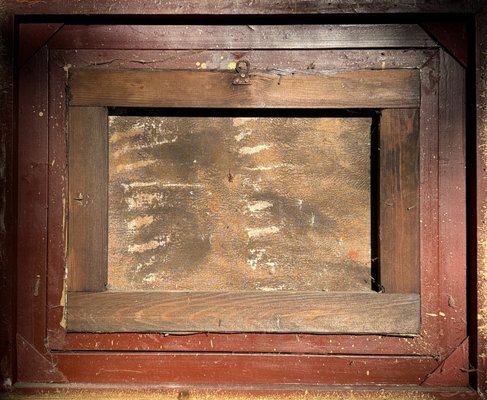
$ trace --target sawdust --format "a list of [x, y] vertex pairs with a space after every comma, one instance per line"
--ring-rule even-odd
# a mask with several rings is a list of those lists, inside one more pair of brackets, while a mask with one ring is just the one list
[[[480, 305], [478, 313], [478, 333], [481, 338], [483, 343], [487, 343], [487, 228], [486, 224], [487, 218], [487, 202], [482, 205], [482, 225], [479, 229], [478, 245], [479, 255], [478, 286], [478, 301]], [[487, 168], [487, 110], [480, 110], [479, 139], [480, 141], [479, 146], [481, 157], [480, 162], [484, 165], [484, 169]], [[484, 79], [479, 82], [479, 89], [480, 97], [484, 103], [487, 96], [487, 80]], [[479, 56], [482, 60], [479, 64], [483, 66], [484, 71], [480, 71], [480, 77], [487, 67], [487, 51], [483, 51]], [[479, 357], [485, 359], [487, 356], [487, 349], [479, 349]]]
[[106, 390], [102, 391], [66, 390], [57, 390], [53, 391], [40, 392], [34, 395], [7, 395], [4, 399], [64, 399], [83, 400], [86, 398], [94, 399], [119, 400], [130, 398], [136, 398], [139, 400], [211, 400], [215, 399], [236, 400], [246, 400], [250, 399], [259, 400], [337, 400], [360, 399], [366, 400], [370, 399], [379, 400], [426, 400], [436, 398], [432, 394], [413, 391], [406, 391], [388, 392], [383, 390], [359, 392], [361, 391], [312, 393], [307, 391], [303, 391], [299, 393], [289, 394], [280, 393], [268, 395], [240, 394], [236, 394], [223, 391], [190, 391], [186, 390], [152, 393], [136, 391], [125, 391], [121, 390], [113, 391]]

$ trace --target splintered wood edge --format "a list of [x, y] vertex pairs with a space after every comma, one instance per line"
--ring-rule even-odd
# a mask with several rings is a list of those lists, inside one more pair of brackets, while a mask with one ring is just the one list
[[416, 294], [380, 294], [373, 292], [237, 292], [233, 293], [219, 292], [152, 292], [69, 292], [67, 303], [67, 329], [71, 332], [263, 332], [314, 333], [383, 334], [412, 336], [419, 333], [420, 323], [420, 296]]
[[306, 74], [293, 73], [251, 73], [250, 77], [251, 85], [234, 85], [235, 72], [213, 72], [191, 71], [71, 69], [69, 80], [69, 93], [70, 105], [88, 106], [135, 107], [242, 108], [418, 108], [420, 101], [419, 69], [361, 70]]

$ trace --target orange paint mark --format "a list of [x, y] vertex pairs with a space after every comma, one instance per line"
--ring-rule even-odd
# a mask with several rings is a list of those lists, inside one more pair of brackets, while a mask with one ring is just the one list
[[348, 256], [354, 260], [356, 260], [359, 256], [359, 251], [354, 249], [350, 249], [348, 252]]

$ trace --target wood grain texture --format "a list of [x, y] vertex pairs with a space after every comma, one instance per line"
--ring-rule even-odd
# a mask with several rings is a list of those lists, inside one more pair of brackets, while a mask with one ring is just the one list
[[18, 65], [22, 65], [31, 57], [43, 46], [48, 42], [51, 37], [64, 25], [60, 23], [55, 23], [51, 24], [47, 23], [33, 23], [29, 24], [19, 24], [19, 36], [22, 38], [19, 40], [18, 57]]
[[437, 49], [351, 49], [301, 50], [267, 49], [254, 50], [242, 49], [238, 51], [232, 50], [166, 50], [134, 49], [130, 50], [130, 57], [127, 57], [127, 50], [105, 49], [92, 50], [88, 49], [51, 49], [50, 54], [52, 61], [58, 69], [71, 65], [80, 68], [123, 69], [144, 68], [148, 70], [157, 69], [172, 70], [233, 71], [238, 60], [244, 59], [249, 61], [253, 70], [260, 71], [268, 70], [297, 72], [301, 70], [305, 72], [322, 72], [345, 69], [349, 70], [380, 69], [419, 69], [435, 54]]
[[71, 105], [96, 106], [147, 107], [207, 107], [230, 108], [398, 108], [418, 107], [419, 103], [419, 74], [417, 70], [384, 70], [340, 71], [324, 74], [311, 73], [306, 75], [259, 73], [251, 74], [251, 85], [233, 85], [234, 73], [228, 72], [121, 70], [87, 69], [73, 69], [70, 73], [69, 91]]
[[66, 25], [49, 43], [49, 48], [133, 49], [136, 42], [139, 49], [194, 49], [211, 50], [234, 49], [294, 49], [389, 48], [405, 47], [414, 48], [424, 48], [437, 47], [436, 43], [417, 25], [412, 24], [396, 25], [333, 25], [259, 25], [133, 25], [129, 26], [117, 25]]
[[[362, 385], [372, 384], [376, 390], [373, 399], [381, 392], [381, 384], [402, 385], [418, 385], [439, 363], [431, 356], [420, 357], [410, 356], [403, 357], [361, 356], [348, 358], [334, 355], [318, 356], [314, 355], [260, 354], [225, 354], [211, 353], [201, 354], [165, 353], [157, 352], [150, 354], [142, 352], [134, 353], [67, 352], [55, 354], [57, 365], [69, 381], [83, 383], [99, 383], [121, 385], [174, 384], [178, 386], [197, 385], [203, 384], [223, 386], [241, 384], [248, 389], [255, 384], [271, 385], [275, 389], [284, 388], [295, 389], [304, 384], [317, 385], [321, 384]], [[347, 398], [340, 395], [339, 400]], [[209, 395], [205, 400], [214, 396]]]
[[77, 332], [277, 332], [406, 334], [413, 335], [418, 333], [420, 322], [420, 295], [410, 294], [345, 293], [339, 292], [330, 293], [316, 292], [276, 292], [272, 293], [246, 292], [231, 293], [193, 292], [112, 292], [92, 293], [68, 292], [68, 330]]
[[[18, 184], [17, 249], [17, 262], [12, 273], [16, 272], [16, 292], [24, 295], [18, 297], [16, 305], [17, 314], [16, 321], [16, 334], [22, 336], [27, 342], [41, 353], [45, 352], [43, 335], [45, 331], [46, 310], [44, 302], [47, 288], [46, 262], [47, 256], [47, 231], [48, 161], [47, 157], [48, 135], [48, 105], [47, 80], [40, 77], [47, 75], [48, 61], [48, 50], [43, 48], [23, 66], [20, 72], [19, 96], [22, 103], [18, 110], [19, 131], [18, 142], [18, 169], [16, 174]], [[28, 366], [21, 370], [27, 375], [35, 369]]]
[[67, 259], [68, 277], [68, 289], [76, 291], [97, 291], [104, 290], [107, 282], [107, 223], [108, 219], [107, 208], [107, 187], [108, 169], [107, 150], [108, 142], [107, 135], [108, 117], [106, 108], [88, 107], [70, 107], [69, 112], [69, 154], [68, 158], [69, 172], [68, 218], [68, 255]]
[[[185, 0], [176, 3], [138, 0], [89, 0], [78, 3], [73, 3], [61, 0], [52, 0], [47, 3], [6, 0], [9, 12], [30, 15], [50, 15], [54, 14], [83, 16], [110, 15], [118, 16], [122, 15], [157, 16], [165, 17], [170, 16], [187, 15], [197, 17], [203, 16], [256, 15], [308, 16], [316, 14], [335, 15], [379, 14], [383, 17], [382, 22], [389, 14], [406, 13], [425, 13], [458, 14], [473, 13], [480, 8], [482, 3], [478, 0], [419, 0], [412, 2], [392, 3], [388, 0], [379, 0], [375, 1], [365, 0], [355, 1], [349, 0], [327, 1], [305, 1], [291, 4], [288, 0], [276, 0], [254, 3], [248, 1], [240, 3], [230, 0], [221, 0], [217, 2], [202, 2], [198, 0]], [[222, 21], [228, 22], [228, 18]]]
[[465, 203], [466, 195], [466, 107], [459, 106], [465, 103], [466, 92], [464, 67], [445, 51], [440, 51], [439, 113], [439, 184], [441, 189], [439, 203], [439, 231], [441, 239], [438, 256], [439, 262], [440, 276], [452, 276], [448, 281], [440, 279], [439, 283], [446, 296], [442, 296], [439, 307], [446, 314], [444, 331], [443, 335], [446, 345], [446, 351], [452, 351], [463, 342], [467, 335], [467, 327], [459, 316], [466, 314], [466, 305], [468, 294], [466, 285], [467, 257], [467, 208]]
[[380, 133], [379, 179], [380, 183], [379, 241], [380, 283], [385, 293], [419, 293], [420, 287], [419, 252], [419, 141], [418, 110], [382, 110]]
[[371, 117], [318, 117], [314, 113], [305, 117], [170, 117], [111, 116], [109, 126], [109, 248], [108, 265], [110, 290], [188, 290], [211, 291], [264, 290], [370, 291], [370, 189]]

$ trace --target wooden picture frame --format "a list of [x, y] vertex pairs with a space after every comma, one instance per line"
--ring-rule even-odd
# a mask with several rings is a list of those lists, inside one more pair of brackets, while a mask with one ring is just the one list
[[[272, 27], [247, 25], [235, 27], [190, 26], [193, 37], [181, 43], [177, 34], [186, 30], [184, 26], [145, 25], [141, 26], [106, 25], [86, 26], [68, 24], [59, 28], [40, 50], [24, 60], [19, 72], [19, 207], [18, 274], [24, 278], [19, 284], [18, 349], [19, 381], [38, 382], [109, 384], [132, 384], [136, 378], [138, 385], [225, 385], [233, 390], [239, 388], [250, 389], [304, 387], [327, 388], [331, 385], [346, 384], [358, 389], [403, 385], [424, 391], [440, 383], [468, 392], [468, 359], [468, 341], [465, 320], [466, 311], [465, 266], [466, 239], [464, 221], [466, 213], [465, 196], [465, 114], [457, 105], [464, 101], [465, 68], [414, 25], [384, 25], [378, 30], [373, 25], [347, 26], [313, 26], [313, 37], [327, 38], [332, 31], [336, 40], [330, 49], [318, 41], [302, 45], [306, 27], [295, 28], [302, 34], [288, 36], [293, 26]], [[390, 296], [403, 295], [421, 299], [419, 332], [413, 334], [341, 333], [335, 328], [327, 334], [285, 332], [203, 331], [196, 329], [189, 334], [155, 333], [163, 330], [160, 325], [143, 332], [121, 332], [121, 328], [89, 328], [87, 332], [69, 332], [70, 310], [74, 296], [104, 296], [103, 292], [91, 293], [85, 288], [71, 293], [65, 274], [69, 207], [82, 199], [68, 189], [68, 130], [89, 123], [97, 130], [105, 130], [106, 102], [88, 105], [74, 104], [73, 92], [64, 90], [70, 77], [84, 69], [90, 72], [142, 70], [156, 73], [160, 70], [190, 70], [203, 60], [208, 60], [208, 69], [222, 74], [236, 58], [248, 58], [257, 72], [275, 68], [277, 76], [281, 67], [310, 72], [332, 70], [346, 73], [361, 70], [383, 71], [402, 70], [418, 75], [420, 96], [406, 110], [415, 110], [419, 123], [419, 205], [407, 212], [419, 213], [419, 218], [410, 220], [418, 224], [420, 280], [417, 271], [408, 269], [412, 284], [407, 290], [390, 283]], [[399, 101], [394, 108], [383, 108], [382, 132], [393, 126], [403, 108]], [[25, 282], [39, 282], [37, 291], [23, 290]], [[253, 43], [253, 49], [241, 50], [242, 37]], [[362, 40], [350, 40], [350, 32], [358, 29]], [[217, 46], [222, 37], [230, 38], [223, 48]], [[92, 112], [96, 119], [86, 121], [85, 112]], [[269, 31], [275, 32], [272, 44], [266, 38]], [[203, 43], [197, 39], [200, 31], [207, 40]], [[98, 285], [104, 280], [99, 278], [92, 280]], [[286, 51], [274, 44], [289, 46]], [[179, 325], [173, 333], [183, 333]], [[380, 218], [395, 218], [393, 213]], [[98, 321], [111, 320], [102, 315]]]
[[[418, 113], [420, 94], [419, 71], [404, 69], [373, 71], [368, 70], [342, 71], [334, 74], [280, 75], [269, 73], [252, 73], [250, 85], [234, 85], [235, 74], [231, 72], [114, 70], [82, 70], [72, 69], [69, 82], [69, 131], [68, 262], [67, 330], [75, 332], [238, 332], [363, 333], [417, 335], [420, 328], [419, 260], [419, 136]], [[381, 111], [380, 148], [380, 264], [382, 293], [341, 292], [160, 292], [106, 292], [107, 273], [108, 205], [108, 136], [107, 127], [108, 107], [128, 107], [298, 109], [377, 109]]]

